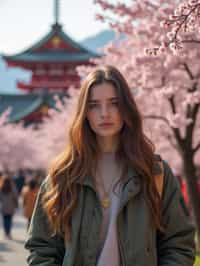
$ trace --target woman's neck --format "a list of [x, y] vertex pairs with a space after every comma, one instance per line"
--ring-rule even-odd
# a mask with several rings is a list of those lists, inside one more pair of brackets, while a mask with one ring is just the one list
[[100, 150], [102, 153], [109, 152], [109, 153], [112, 152], [116, 152], [118, 144], [118, 137], [116, 136], [112, 136], [114, 137], [98, 137], [97, 140], [98, 144], [100, 148]]

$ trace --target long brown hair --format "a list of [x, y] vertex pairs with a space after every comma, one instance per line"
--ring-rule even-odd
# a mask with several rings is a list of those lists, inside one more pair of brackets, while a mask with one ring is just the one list
[[0, 191], [5, 194], [11, 193], [13, 191], [12, 186], [12, 182], [14, 181], [10, 180], [12, 179], [6, 176], [3, 176], [0, 183]]
[[62, 234], [64, 229], [64, 235], [66, 239], [70, 240], [71, 236], [71, 232], [70, 219], [76, 206], [78, 194], [77, 180], [83, 181], [86, 175], [92, 177], [96, 167], [99, 153], [95, 134], [91, 129], [87, 119], [88, 101], [92, 86], [104, 83], [109, 83], [113, 85], [119, 98], [119, 108], [125, 123], [121, 131], [117, 153], [117, 157], [124, 168], [124, 173], [130, 167], [134, 168], [141, 178], [143, 186], [143, 190], [146, 196], [152, 215], [153, 220], [157, 228], [162, 231], [162, 226], [160, 208], [160, 198], [156, 188], [153, 176], [154, 154], [154, 144], [143, 134], [142, 119], [128, 85], [121, 73], [115, 68], [111, 66], [106, 66], [92, 71], [83, 82], [80, 92], [76, 113], [69, 131], [69, 140], [66, 149], [58, 157], [51, 166], [49, 173], [51, 183], [51, 187], [45, 192], [44, 197], [43, 205], [46, 211], [54, 233]]

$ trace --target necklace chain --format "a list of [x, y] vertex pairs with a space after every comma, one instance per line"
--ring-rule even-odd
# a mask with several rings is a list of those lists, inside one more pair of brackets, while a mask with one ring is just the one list
[[[102, 175], [101, 171], [98, 171], [98, 174], [96, 182], [96, 184], [98, 179], [98, 184], [100, 184], [102, 186], [103, 190], [103, 198], [100, 199], [101, 203], [101, 205], [103, 208], [107, 208], [110, 207], [111, 201], [109, 196], [111, 191], [113, 187], [114, 182], [116, 178], [115, 174], [112, 179], [111, 184], [107, 192], [105, 186], [105, 185]], [[99, 182], [101, 179], [101, 183]]]

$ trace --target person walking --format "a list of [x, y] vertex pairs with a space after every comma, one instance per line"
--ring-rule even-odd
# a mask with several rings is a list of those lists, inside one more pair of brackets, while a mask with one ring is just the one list
[[36, 200], [37, 195], [39, 188], [37, 182], [34, 178], [33, 178], [29, 180], [27, 185], [24, 186], [21, 193], [22, 199], [22, 203], [23, 207], [24, 215], [27, 219], [27, 229], [29, 226], [32, 215]]
[[10, 177], [6, 176], [3, 176], [1, 180], [0, 187], [0, 201], [1, 211], [3, 223], [3, 227], [5, 235], [6, 238], [10, 239], [12, 238], [11, 233], [13, 216], [17, 207], [18, 207], [18, 197], [17, 190], [13, 181]]
[[15, 182], [19, 197], [21, 192], [23, 188], [23, 187], [25, 184], [25, 176], [24, 171], [23, 169], [19, 169], [17, 173], [16, 172]]
[[69, 132], [67, 145], [51, 166], [47, 177], [41, 186], [31, 221], [25, 248], [29, 250], [28, 264], [32, 266], [41, 265], [62, 266], [137, 266], [163, 266], [167, 265], [180, 266], [192, 266], [195, 258], [194, 228], [184, 203], [178, 182], [175, 178], [168, 163], [155, 153], [154, 145], [143, 132], [142, 118], [130, 89], [123, 75], [114, 66], [105, 66], [93, 70], [84, 80], [81, 87], [76, 111]]

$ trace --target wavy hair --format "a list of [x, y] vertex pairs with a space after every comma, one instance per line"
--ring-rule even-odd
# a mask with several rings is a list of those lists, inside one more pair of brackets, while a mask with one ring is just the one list
[[10, 178], [7, 176], [2, 176], [1, 178], [0, 187], [0, 191], [5, 194], [10, 193], [13, 191], [13, 187], [14, 183], [11, 178]]
[[119, 142], [116, 154], [117, 158], [123, 167], [123, 174], [127, 171], [128, 167], [134, 168], [141, 179], [142, 189], [145, 195], [152, 214], [152, 218], [156, 226], [159, 230], [163, 231], [160, 208], [161, 200], [154, 181], [154, 144], [144, 135], [142, 124], [142, 118], [129, 87], [125, 79], [119, 71], [114, 66], [106, 66], [94, 70], [89, 74], [83, 82], [81, 88], [77, 107], [75, 115], [69, 131], [69, 138], [67, 146], [61, 154], [56, 159], [51, 166], [49, 172], [49, 176], [51, 185], [49, 189], [45, 191], [43, 199], [43, 206], [47, 214], [49, 221], [54, 233], [64, 234], [65, 239], [71, 240], [71, 225], [70, 221], [78, 199], [78, 186], [77, 181], [83, 182], [85, 177], [89, 175], [92, 178], [96, 168], [99, 152], [95, 134], [90, 127], [87, 119], [88, 101], [92, 86], [99, 84], [108, 83], [112, 84], [116, 90], [117, 95], [119, 99], [119, 108], [123, 118], [124, 124], [119, 137]]

